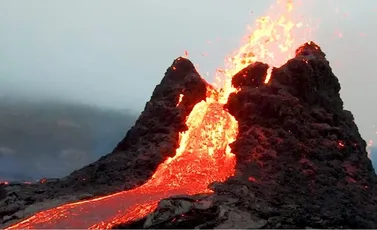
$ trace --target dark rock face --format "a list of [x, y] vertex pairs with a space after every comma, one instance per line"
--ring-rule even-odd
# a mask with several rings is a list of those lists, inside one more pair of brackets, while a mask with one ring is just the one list
[[[156, 87], [150, 100], [146, 105], [144, 110], [137, 120], [135, 125], [128, 131], [125, 137], [116, 147], [113, 152], [103, 157], [96, 162], [72, 173], [67, 179], [67, 185], [72, 186], [78, 189], [81, 187], [87, 188], [93, 186], [93, 192], [100, 191], [99, 186], [118, 186], [119, 190], [129, 189], [145, 182], [153, 173], [159, 164], [163, 162], [167, 157], [173, 156], [178, 145], [179, 133], [185, 131], [187, 128], [185, 120], [195, 105], [206, 98], [206, 91], [207, 83], [202, 79], [189, 60], [182, 58], [178, 58], [167, 71], [160, 84]], [[183, 94], [182, 100], [179, 107], [177, 104], [179, 102], [180, 94]]]
[[[343, 109], [343, 103], [339, 95], [340, 85], [337, 78], [333, 74], [325, 55], [317, 45], [311, 42], [304, 45], [298, 49], [295, 57], [279, 68], [273, 69], [271, 81], [267, 84], [263, 83], [267, 73], [268, 65], [261, 63], [255, 63], [247, 67], [234, 77], [233, 84], [240, 90], [230, 96], [226, 108], [239, 122], [239, 134], [237, 140], [230, 146], [237, 159], [237, 174], [223, 183], [214, 183], [212, 187], [215, 193], [201, 198], [194, 197], [172, 198], [161, 201], [158, 208], [146, 218], [133, 223], [129, 223], [115, 227], [130, 228], [134, 227], [142, 228], [286, 228], [377, 228], [377, 199], [376, 186], [377, 178], [367, 154], [365, 141], [361, 138], [351, 112]], [[199, 205], [204, 199], [208, 204], [204, 207]]]
[[[318, 228], [328, 227], [345, 228], [372, 228], [377, 227], [377, 204], [374, 197], [375, 191], [376, 177], [370, 161], [367, 156], [365, 141], [361, 138], [351, 113], [343, 109], [343, 103], [339, 95], [340, 85], [337, 78], [333, 74], [324, 54], [316, 44], [312, 43], [300, 47], [297, 51], [296, 57], [281, 67], [273, 70], [271, 81], [266, 85], [257, 87], [246, 85], [240, 87], [240, 91], [229, 98], [227, 107], [239, 122], [239, 136], [231, 147], [237, 158], [238, 177], [245, 178], [241, 181], [249, 180], [248, 185], [257, 187], [262, 192], [259, 196], [269, 203], [273, 207], [284, 205], [294, 205], [296, 211], [302, 213], [286, 224], [301, 228], [308, 226]], [[246, 72], [246, 78], [259, 79]], [[255, 63], [256, 68], [261, 68], [262, 63]]]
[[5, 198], [7, 193], [5, 189], [5, 185], [0, 184], [0, 200]]
[[[54, 181], [46, 181], [42, 184], [8, 186], [0, 191], [5, 198], [0, 200], [0, 224], [32, 214], [37, 211], [68, 202], [87, 198], [91, 196], [103, 195], [135, 187], [145, 182], [153, 173], [157, 167], [161, 163], [168, 157], [174, 155], [178, 144], [179, 133], [187, 129], [185, 122], [186, 117], [191, 111], [195, 104], [206, 98], [207, 83], [202, 79], [191, 62], [183, 58], [177, 58], [167, 71], [161, 82], [155, 89], [150, 101], [146, 103], [145, 108], [133, 127], [128, 131], [126, 136], [111, 153], [101, 158], [97, 161], [79, 170], [75, 171], [65, 178]], [[21, 211], [33, 203], [36, 207], [26, 214]], [[36, 205], [43, 202], [51, 203], [50, 206]], [[183, 95], [182, 100], [177, 107], [181, 94]]]

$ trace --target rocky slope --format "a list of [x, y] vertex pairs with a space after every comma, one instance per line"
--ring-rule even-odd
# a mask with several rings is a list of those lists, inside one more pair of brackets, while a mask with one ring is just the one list
[[62, 177], [96, 160], [113, 149], [118, 142], [135, 123], [137, 116], [130, 111], [122, 111], [96, 107], [72, 102], [65, 102], [54, 99], [50, 101], [39, 101], [13, 95], [0, 96], [0, 181], [35, 181], [43, 177]]
[[351, 112], [343, 109], [343, 104], [339, 94], [340, 84], [334, 75], [324, 54], [316, 44], [308, 43], [299, 48], [295, 57], [280, 68], [273, 69], [271, 81], [267, 84], [263, 84], [268, 66], [262, 63], [255, 63], [240, 71], [233, 79], [233, 84], [240, 91], [230, 96], [226, 108], [239, 121], [239, 135], [231, 147], [237, 158], [237, 174], [224, 183], [215, 183], [211, 185], [215, 192], [211, 195], [176, 197], [161, 201], [158, 208], [151, 214], [138, 221], [117, 226], [114, 228], [377, 228], [377, 212], [376, 175], [367, 154], [365, 141], [361, 138]]
[[[126, 189], [130, 189], [145, 182], [152, 174], [158, 165], [174, 152], [178, 144], [179, 133], [187, 129], [185, 122], [186, 117], [191, 111], [195, 104], [206, 98], [206, 90], [207, 84], [199, 75], [190, 61], [183, 58], [177, 58], [167, 71], [160, 84], [156, 87], [150, 100], [146, 105], [144, 110], [134, 125], [128, 132], [125, 137], [116, 147], [113, 152], [101, 158], [95, 162], [75, 171], [68, 176], [58, 180], [48, 180], [41, 184], [24, 185], [20, 184], [4, 186], [7, 193], [0, 203], [0, 214], [3, 224], [8, 225], [37, 211], [53, 207], [68, 202], [112, 193]], [[180, 102], [182, 106], [176, 107], [182, 93], [185, 98]]]

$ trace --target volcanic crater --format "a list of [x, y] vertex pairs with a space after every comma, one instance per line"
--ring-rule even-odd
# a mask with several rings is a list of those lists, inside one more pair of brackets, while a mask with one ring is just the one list
[[279, 68], [271, 68], [265, 63], [253, 62], [231, 77], [231, 89], [217, 89], [206, 82], [188, 59], [180, 57], [175, 60], [154, 92], [134, 126], [110, 154], [62, 179], [42, 184], [23, 185], [22, 188], [8, 185], [4, 186], [6, 193], [0, 204], [0, 213], [3, 217], [3, 225], [8, 229], [31, 228], [377, 228], [376, 175], [366, 152], [366, 143], [360, 135], [351, 112], [343, 109], [343, 103], [339, 95], [340, 84], [319, 46], [312, 42], [308, 42], [297, 49], [295, 56]]

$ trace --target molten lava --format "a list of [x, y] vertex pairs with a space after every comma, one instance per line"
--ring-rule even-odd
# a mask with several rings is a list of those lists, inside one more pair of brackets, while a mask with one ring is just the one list
[[189, 129], [180, 135], [180, 145], [174, 157], [167, 160], [158, 167], [152, 178], [143, 185], [135, 189], [118, 193], [95, 199], [68, 204], [52, 209], [38, 213], [30, 218], [9, 228], [107, 228], [145, 215], [155, 208], [159, 200], [173, 195], [186, 194], [194, 194], [204, 192], [211, 192], [207, 187], [212, 181], [223, 181], [234, 173], [235, 157], [230, 152], [229, 143], [234, 141], [237, 134], [238, 129], [236, 120], [223, 109], [223, 105], [210, 98], [195, 105], [186, 122]]
[[215, 87], [216, 86], [224, 91], [220, 100], [222, 103], [226, 103], [230, 93], [234, 92], [235, 90], [231, 85], [231, 80], [234, 75], [247, 66], [257, 61], [266, 63], [271, 65], [264, 83], [268, 83], [271, 76], [272, 67], [279, 67], [294, 56], [296, 46], [297, 48], [301, 41], [296, 41], [293, 35], [295, 32], [300, 35], [301, 36], [306, 36], [306, 32], [297, 33], [296, 28], [300, 30], [304, 27], [302, 22], [293, 23], [294, 21], [292, 13], [294, 8], [292, 0], [277, 0], [276, 4], [270, 7], [271, 12], [266, 16], [261, 18], [256, 21], [256, 28], [249, 28], [251, 34], [245, 38], [245, 43], [232, 55], [225, 60], [225, 68], [217, 70]]
[[[294, 43], [291, 33], [292, 28], [299, 26], [288, 19], [289, 14], [293, 8], [291, 0], [285, 6], [285, 10], [279, 14], [277, 18], [269, 17], [264, 17], [257, 21], [258, 28], [249, 36], [246, 44], [242, 46], [234, 56], [228, 59], [227, 67], [217, 75], [217, 83], [219, 96], [209, 93], [206, 100], [196, 104], [186, 121], [188, 128], [186, 132], [180, 134], [180, 143], [174, 157], [168, 159], [158, 167], [153, 176], [143, 185], [134, 189], [94, 199], [67, 204], [48, 210], [40, 212], [25, 220], [8, 228], [8, 229], [23, 228], [106, 228], [145, 216], [153, 210], [161, 199], [174, 195], [183, 194], [191, 194], [211, 192], [207, 187], [211, 182], [224, 180], [233, 175], [236, 162], [229, 146], [236, 138], [238, 130], [237, 121], [222, 107], [227, 101], [229, 94], [236, 91], [230, 83], [233, 75], [248, 65], [258, 60], [277, 66], [282, 64], [291, 57]], [[179, 107], [183, 96], [181, 95], [177, 104]], [[209, 88], [207, 92], [214, 92]]]

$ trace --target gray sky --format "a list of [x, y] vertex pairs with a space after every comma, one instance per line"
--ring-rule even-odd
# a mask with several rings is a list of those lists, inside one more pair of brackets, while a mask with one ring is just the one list
[[[0, 0], [0, 92], [12, 92], [28, 96], [43, 96], [47, 98], [61, 98], [116, 108], [128, 108], [139, 112], [151, 95], [153, 89], [160, 81], [166, 69], [176, 57], [183, 55], [184, 50], [188, 50], [190, 59], [199, 66], [200, 73], [210, 72], [207, 78], [210, 82], [216, 68], [222, 67], [224, 58], [238, 47], [242, 38], [246, 33], [246, 25], [253, 25], [256, 18], [263, 16], [274, 1], [228, 0], [195, 0], [187, 1], [165, 0], [161, 1], [145, 0], [79, 0], [63, 0], [59, 1], [37, 0]], [[377, 95], [375, 91], [377, 80], [374, 76], [374, 68], [377, 49], [375, 43], [377, 39], [374, 23], [377, 19], [377, 1], [367, 0], [356, 1], [352, 0], [303, 0], [304, 4], [296, 11], [306, 21], [310, 21], [314, 27], [319, 25], [310, 38], [317, 42], [328, 56], [335, 73], [340, 80], [342, 87], [341, 95], [345, 103], [345, 107], [355, 114], [357, 123], [365, 139], [375, 139], [377, 128], [372, 126], [377, 123]]]

